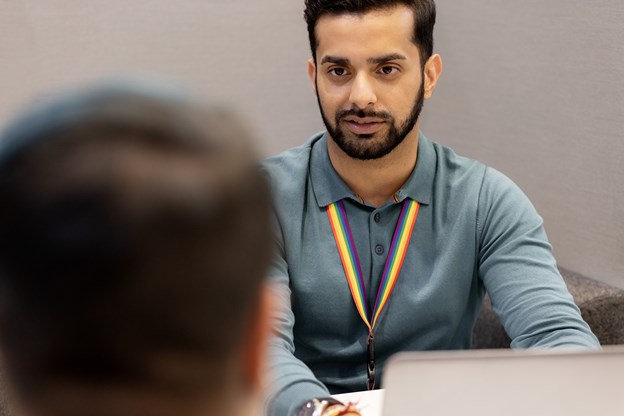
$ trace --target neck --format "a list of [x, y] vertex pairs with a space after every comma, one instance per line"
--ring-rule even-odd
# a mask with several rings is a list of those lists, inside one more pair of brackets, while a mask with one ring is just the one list
[[334, 168], [343, 181], [362, 199], [373, 206], [377, 207], [381, 205], [394, 195], [407, 180], [416, 165], [418, 144], [418, 125], [416, 125], [410, 134], [394, 149], [382, 158], [370, 160], [360, 160], [349, 157], [329, 136], [327, 141], [330, 160]]

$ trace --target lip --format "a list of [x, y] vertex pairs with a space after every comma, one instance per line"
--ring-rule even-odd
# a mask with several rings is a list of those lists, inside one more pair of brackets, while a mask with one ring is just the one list
[[352, 132], [356, 134], [372, 134], [380, 130], [384, 126], [384, 121], [377, 118], [367, 117], [362, 118], [352, 117], [346, 117], [343, 121], [347, 128]]

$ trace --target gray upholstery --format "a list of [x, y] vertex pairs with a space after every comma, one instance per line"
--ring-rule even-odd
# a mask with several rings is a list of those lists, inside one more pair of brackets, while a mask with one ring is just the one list
[[[583, 317], [599, 340], [602, 345], [624, 344], [624, 290], [589, 278], [564, 269], [559, 269], [572, 295], [581, 312]], [[510, 339], [505, 332], [497, 317], [492, 310], [490, 300], [486, 297], [485, 301], [473, 333], [473, 348], [483, 349], [488, 348], [508, 348], [510, 344]]]

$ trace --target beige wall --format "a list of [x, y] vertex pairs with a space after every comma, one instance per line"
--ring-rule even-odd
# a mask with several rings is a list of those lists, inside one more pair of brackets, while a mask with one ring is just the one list
[[[562, 0], [537, 1], [438, 0], [439, 14], [435, 46], [444, 57], [444, 73], [437, 95], [425, 106], [423, 130], [429, 137], [451, 146], [460, 153], [480, 159], [506, 173], [526, 191], [544, 218], [560, 265], [624, 287], [624, 49], [624, 3], [620, 0], [589, 2]], [[0, 0], [0, 123], [33, 96], [48, 93], [51, 89], [122, 71], [154, 71], [186, 80], [201, 93], [238, 105], [258, 131], [259, 144], [265, 155], [300, 143], [322, 126], [306, 74], [307, 39], [302, 16], [303, 0], [179, 0]]]
[[479, 159], [501, 170], [518, 183], [529, 196], [543, 217], [560, 265], [596, 278], [624, 287], [624, 41], [624, 2], [620, 0], [585, 1], [555, 0], [492, 1], [480, 0], [440, 1], [436, 44], [444, 59], [445, 70], [440, 87], [427, 110], [425, 132], [462, 153]]
[[306, 73], [307, 41], [302, 14], [303, 0], [226, 0], [0, 0], [0, 124], [32, 95], [45, 93], [59, 86], [72, 84], [118, 72], [141, 71], [156, 72], [184, 79], [204, 94], [233, 103], [243, 109], [251, 123], [258, 128], [264, 153], [272, 153], [299, 142], [313, 131], [321, 128]]

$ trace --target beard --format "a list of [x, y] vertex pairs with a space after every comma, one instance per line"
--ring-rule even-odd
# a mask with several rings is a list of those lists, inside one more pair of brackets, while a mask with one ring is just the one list
[[[424, 77], [416, 97], [413, 106], [407, 118], [398, 124], [392, 114], [385, 112], [368, 111], [353, 107], [348, 110], [340, 110], [335, 114], [333, 126], [328, 120], [317, 92], [317, 100], [323, 121], [329, 134], [336, 144], [350, 157], [361, 160], [379, 159], [388, 154], [401, 143], [413, 129], [420, 115], [424, 101]], [[385, 138], [375, 140], [375, 134], [363, 134], [357, 135], [351, 132], [346, 132], [341, 125], [341, 120], [348, 116], [365, 117], [372, 117], [384, 120], [390, 127]]]

